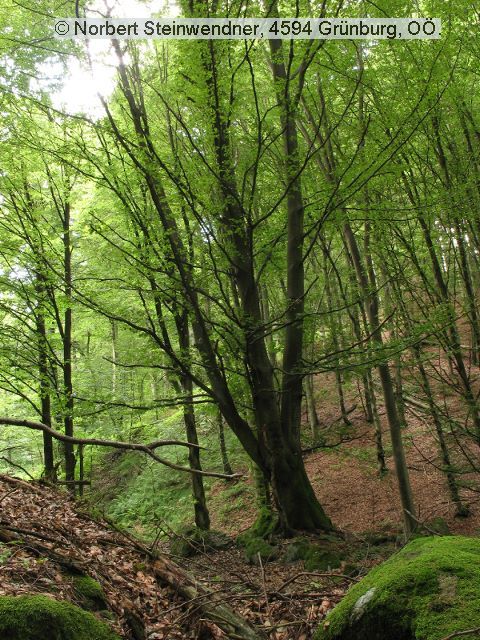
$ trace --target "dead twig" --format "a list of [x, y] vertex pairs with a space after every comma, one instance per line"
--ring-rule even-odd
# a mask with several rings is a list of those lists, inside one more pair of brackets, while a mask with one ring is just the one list
[[6, 462], [11, 466], [20, 470], [28, 476], [31, 480], [35, 480], [35, 479], [25, 468], [18, 464], [14, 462], [5, 456], [2, 456], [0, 459], [5, 461]]
[[476, 627], [478, 628], [468, 629], [470, 630], [460, 631], [454, 632], [443, 638], [440, 640], [451, 640], [454, 638], [461, 637], [469, 635], [475, 635], [480, 638], [480, 627]]
[[5, 499], [19, 490], [20, 489], [16, 488], [9, 491], [3, 496], [0, 499], [0, 503], [2, 503]]
[[266, 607], [266, 612], [268, 616], [269, 614], [269, 609], [270, 609], [267, 590], [266, 585], [265, 575], [265, 571], [260, 552], [257, 553], [257, 554], [260, 570], [261, 575], [262, 583], [265, 599]]
[[358, 579], [344, 574], [327, 573], [305, 572], [300, 572], [283, 583], [277, 590], [277, 592], [280, 592], [289, 585], [301, 577], [310, 577], [333, 578], [340, 578], [354, 582], [359, 580]]

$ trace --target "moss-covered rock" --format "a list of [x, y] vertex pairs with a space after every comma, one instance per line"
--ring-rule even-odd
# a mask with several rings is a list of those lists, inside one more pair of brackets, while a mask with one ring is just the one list
[[100, 584], [92, 578], [88, 576], [81, 575], [72, 577], [74, 587], [76, 594], [79, 599], [82, 608], [92, 611], [101, 611], [107, 609], [107, 604], [104, 592]]
[[268, 543], [267, 541], [260, 537], [250, 537], [243, 542], [242, 546], [246, 560], [251, 564], [259, 564], [259, 555], [262, 563], [274, 560], [278, 558], [279, 552], [278, 547]]
[[243, 548], [245, 557], [247, 561], [253, 564], [259, 564], [258, 556], [260, 555], [262, 562], [267, 562], [278, 558], [279, 554], [279, 550], [277, 546], [272, 543], [274, 539], [275, 532], [278, 527], [278, 518], [267, 506], [260, 509], [256, 520], [250, 528], [239, 535], [236, 540], [238, 545]]
[[10, 597], [6, 596], [0, 597], [0, 639], [5, 640], [119, 640], [118, 636], [112, 632], [110, 628], [91, 614], [69, 603], [57, 601], [48, 597], [35, 595], [29, 596]]
[[231, 539], [224, 533], [212, 530], [202, 530], [196, 527], [189, 526], [178, 531], [176, 537], [170, 542], [170, 549], [173, 555], [185, 558], [194, 556], [203, 551], [214, 550], [219, 550], [229, 548], [233, 543]]
[[306, 540], [302, 539], [296, 539], [288, 544], [286, 547], [282, 557], [282, 562], [286, 564], [301, 560], [304, 560], [307, 550], [310, 545]]
[[326, 571], [337, 568], [341, 565], [344, 555], [338, 546], [327, 540], [323, 540], [320, 544], [311, 542], [310, 540], [303, 538], [299, 538], [288, 545], [283, 558], [283, 562], [287, 563], [299, 560], [303, 560], [306, 571]]
[[333, 550], [323, 549], [318, 546], [312, 546], [308, 551], [304, 559], [304, 566], [307, 571], [329, 571], [338, 568], [342, 564], [343, 555]]
[[315, 640], [409, 640], [438, 640], [454, 632], [480, 627], [480, 540], [473, 538], [446, 536], [444, 537], [417, 538], [388, 560], [374, 569], [360, 582], [349, 590], [346, 596], [330, 614], [315, 636]]

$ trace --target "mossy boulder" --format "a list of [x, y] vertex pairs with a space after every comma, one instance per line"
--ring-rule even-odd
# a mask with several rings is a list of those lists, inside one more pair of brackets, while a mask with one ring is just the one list
[[67, 602], [61, 602], [45, 596], [34, 595], [36, 596], [20, 596], [16, 597], [4, 596], [0, 597], [0, 639], [5, 640], [121, 640], [107, 625], [100, 621], [93, 615]]
[[307, 571], [329, 571], [333, 569], [339, 568], [342, 562], [343, 555], [333, 550], [326, 549], [316, 546], [312, 546], [307, 553], [304, 559], [304, 566]]
[[100, 584], [93, 578], [83, 575], [73, 577], [73, 584], [76, 594], [79, 599], [82, 608], [92, 611], [101, 611], [108, 608], [104, 592]]
[[212, 530], [202, 530], [193, 526], [182, 528], [178, 531], [176, 537], [170, 542], [170, 549], [173, 555], [185, 558], [192, 557], [203, 551], [220, 550], [229, 548], [233, 543], [231, 539], [224, 533]]
[[439, 640], [452, 633], [480, 626], [480, 540], [475, 538], [445, 536], [415, 539], [388, 560], [374, 569], [356, 585], [349, 590], [344, 598], [327, 617], [315, 636], [315, 640], [410, 640]]
[[279, 555], [279, 550], [277, 546], [273, 544], [275, 533], [278, 527], [278, 518], [268, 507], [264, 507], [259, 510], [257, 518], [253, 525], [248, 529], [239, 535], [236, 540], [238, 545], [243, 548], [245, 557], [248, 562], [252, 564], [259, 564], [259, 555], [262, 562], [266, 562], [277, 559]]
[[247, 561], [251, 564], [259, 564], [259, 555], [262, 563], [277, 559], [279, 555], [279, 551], [278, 547], [271, 544], [262, 538], [253, 536], [243, 540], [242, 545], [244, 551], [244, 555]]
[[331, 544], [325, 540], [319, 544], [315, 543], [303, 538], [299, 538], [288, 545], [283, 558], [283, 562], [287, 563], [299, 560], [303, 560], [306, 571], [328, 571], [340, 567], [344, 554], [339, 547]]

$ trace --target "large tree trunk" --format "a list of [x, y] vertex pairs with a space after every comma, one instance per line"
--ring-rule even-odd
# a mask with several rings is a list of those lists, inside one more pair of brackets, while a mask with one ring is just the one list
[[[179, 283], [190, 309], [195, 343], [201, 357], [204, 370], [208, 378], [212, 395], [224, 417], [253, 461], [257, 463], [270, 481], [283, 529], [301, 529], [306, 522], [309, 528], [330, 528], [330, 524], [314, 495], [303, 467], [299, 436], [302, 373], [293, 370], [300, 361], [302, 349], [302, 316], [303, 300], [293, 299], [302, 283], [301, 250], [289, 243], [291, 294], [292, 303], [289, 313], [296, 318], [289, 330], [289, 337], [285, 358], [288, 368], [283, 387], [293, 395], [285, 401], [282, 413], [286, 418], [280, 418], [272, 366], [266, 348], [257, 280], [253, 264], [252, 227], [239, 203], [228, 133], [227, 120], [222, 112], [213, 42], [209, 40], [206, 44], [208, 52], [206, 69], [217, 163], [222, 212], [218, 220], [230, 252], [228, 256], [238, 290], [244, 318], [245, 353], [258, 436], [242, 416], [230, 389], [210, 334], [208, 321], [201, 303], [193, 274], [188, 266], [188, 256], [173, 212], [160, 177], [158, 156], [149, 132], [148, 119], [143, 102], [135, 97], [142, 91], [138, 70], [129, 75], [123, 59], [123, 54], [117, 42], [113, 44], [119, 60], [120, 85], [128, 105], [141, 150], [131, 148], [140, 166], [153, 203], [163, 227]], [[292, 467], [300, 479], [285, 490], [285, 481], [277, 471], [282, 469], [282, 461], [292, 455], [296, 463]], [[163, 345], [186, 375], [193, 378], [192, 370], [178, 359], [167, 345]], [[107, 114], [116, 136], [125, 142], [107, 106]], [[301, 515], [293, 503], [304, 505], [311, 512]], [[295, 228], [298, 223], [292, 219], [291, 224], [297, 239], [301, 238], [300, 228]], [[294, 213], [291, 203], [289, 215], [293, 219]]]
[[[282, 40], [270, 39], [269, 43], [271, 56], [271, 65], [279, 112], [285, 157], [284, 165], [285, 181], [287, 185], [287, 279], [286, 322], [282, 368], [283, 372], [281, 389], [280, 436], [268, 442], [272, 459], [272, 488], [279, 507], [281, 523], [285, 529], [331, 529], [332, 525], [317, 499], [306, 473], [302, 455], [300, 436], [303, 370], [304, 308], [305, 285], [304, 280], [304, 211], [296, 118], [303, 77], [299, 79], [299, 94], [294, 98], [291, 93], [291, 83], [285, 63]], [[278, 16], [278, 8], [275, 1], [271, 6], [273, 16]]]
[[272, 457], [272, 476], [271, 483], [282, 523], [286, 531], [303, 530], [311, 531], [318, 530], [328, 531], [333, 530], [333, 525], [318, 501], [306, 472], [301, 453], [297, 453], [296, 438], [290, 449], [284, 449], [280, 455]]
[[[219, 183], [224, 211], [222, 222], [225, 235], [234, 250], [232, 256], [233, 274], [246, 320], [244, 329], [254, 411], [259, 441], [265, 446], [267, 465], [262, 469], [270, 482], [282, 529], [330, 529], [331, 525], [313, 491], [304, 468], [300, 442], [300, 427], [302, 394], [303, 310], [304, 281], [303, 266], [303, 206], [299, 173], [292, 163], [298, 152], [294, 115], [282, 115], [281, 124], [286, 126], [284, 141], [287, 156], [285, 165], [290, 186], [287, 198], [287, 318], [282, 368], [284, 372], [281, 393], [281, 408], [279, 413], [273, 368], [267, 350], [259, 287], [255, 274], [252, 242], [253, 238], [250, 224], [245, 225], [244, 213], [239, 204], [241, 199], [238, 193], [228, 130], [223, 112], [218, 79], [219, 70], [214, 43], [210, 41], [205, 65], [212, 117], [216, 157], [219, 170]], [[297, 508], [302, 505], [304, 512]]]

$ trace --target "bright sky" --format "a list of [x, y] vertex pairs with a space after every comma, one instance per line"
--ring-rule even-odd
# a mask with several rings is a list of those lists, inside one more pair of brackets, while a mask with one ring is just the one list
[[[115, 78], [114, 57], [110, 51], [110, 45], [109, 40], [89, 40], [88, 45], [93, 68], [83, 67], [76, 61], [72, 64], [64, 81], [63, 87], [59, 92], [52, 96], [54, 107], [65, 110], [70, 113], [83, 111], [93, 116], [100, 116], [104, 113], [97, 94], [108, 97], [114, 88]], [[174, 17], [178, 15], [179, 11], [175, 0], [117, 0], [113, 3], [109, 0], [108, 5], [112, 8], [112, 18], [147, 18], [161, 13], [165, 17]], [[91, 4], [91, 8], [87, 13], [87, 17], [98, 17], [93, 11], [98, 10], [105, 14], [105, 3], [101, 0], [96, 0]]]

